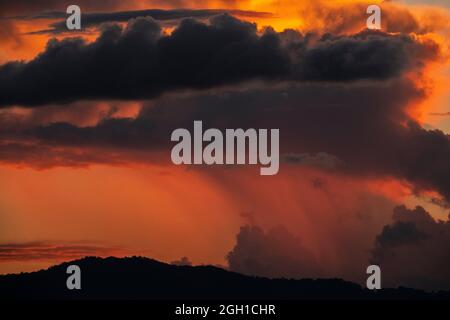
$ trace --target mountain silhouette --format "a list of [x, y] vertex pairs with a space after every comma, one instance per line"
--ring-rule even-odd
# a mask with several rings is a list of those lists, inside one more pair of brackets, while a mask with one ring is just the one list
[[[141, 257], [115, 258], [86, 257], [82, 259], [64, 263], [36, 272], [0, 276], [0, 299], [143, 299], [161, 300], [222, 299], [272, 299], [276, 300], [313, 299], [450, 299], [450, 292], [427, 292], [408, 288], [386, 289], [374, 291], [363, 288], [357, 284], [339, 279], [303, 279], [299, 280], [287, 279], [270, 279], [243, 275], [211, 266], [176, 266]], [[67, 290], [66, 281], [69, 276], [66, 272], [69, 265], [78, 265], [81, 270], [81, 290]]]

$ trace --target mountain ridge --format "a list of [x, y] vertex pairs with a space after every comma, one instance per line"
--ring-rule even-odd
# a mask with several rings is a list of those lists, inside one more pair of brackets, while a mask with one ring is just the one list
[[[427, 299], [450, 299], [450, 291], [428, 292], [421, 290], [407, 288], [385, 289], [374, 291], [363, 288], [358, 284], [340, 279], [271, 279], [245, 275], [208, 265], [202, 266], [179, 266], [165, 263], [149, 258], [135, 256], [122, 258], [110, 257], [105, 258], [87, 257], [59, 264], [44, 270], [27, 273], [0, 275], [0, 299], [45, 299], [70, 300], [77, 299], [86, 300], [95, 299], [159, 300], [228, 299], [271, 299], [275, 300], [334, 299], [344, 300], [353, 299], [371, 300], [376, 299]], [[81, 290], [68, 290], [65, 282], [69, 276], [66, 272], [68, 265], [78, 265], [81, 270]]]

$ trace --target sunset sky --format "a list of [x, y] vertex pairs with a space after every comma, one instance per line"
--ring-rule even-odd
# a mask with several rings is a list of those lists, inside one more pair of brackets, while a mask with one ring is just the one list
[[[170, 0], [126, 1], [0, 0], [0, 274], [42, 269], [56, 263], [88, 255], [110, 256], [142, 255], [170, 263], [185, 256], [194, 264], [212, 264], [249, 274], [276, 277], [338, 277], [362, 283], [368, 264], [380, 264], [385, 286], [405, 285], [429, 289], [450, 289], [450, 2], [446, 0], [364, 1], [343, 0]], [[280, 172], [274, 176], [260, 176], [258, 166], [175, 166], [170, 160], [170, 133], [177, 128], [192, 129], [194, 120], [200, 120], [209, 128], [280, 128]], [[69, 4], [78, 4], [82, 11], [82, 31], [68, 31], [65, 27], [66, 9]], [[379, 4], [382, 9], [382, 31], [366, 30], [367, 5]]]

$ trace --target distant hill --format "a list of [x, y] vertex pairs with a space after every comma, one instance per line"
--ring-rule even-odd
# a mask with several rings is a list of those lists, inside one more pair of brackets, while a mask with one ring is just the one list
[[[313, 299], [450, 299], [450, 292], [427, 293], [423, 291], [403, 288], [393, 289], [385, 289], [375, 292], [362, 288], [357, 284], [337, 279], [309, 279], [297, 280], [260, 278], [247, 276], [210, 266], [176, 266], [141, 257], [121, 258], [104, 258], [88, 257], [83, 259], [65, 263], [37, 272], [0, 276], [0, 299], [161, 299], [179, 300], [194, 299]], [[72, 264], [77, 264], [82, 270], [82, 290], [70, 290], [66, 289], [67, 267]]]

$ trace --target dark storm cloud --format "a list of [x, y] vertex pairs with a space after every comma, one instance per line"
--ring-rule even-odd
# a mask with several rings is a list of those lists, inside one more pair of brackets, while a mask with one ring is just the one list
[[303, 80], [324, 81], [349, 81], [359, 79], [387, 79], [400, 74], [404, 71], [419, 66], [424, 62], [436, 57], [439, 49], [432, 42], [420, 45], [407, 36], [388, 36], [380, 32], [370, 32], [366, 31], [352, 36], [345, 36], [335, 37], [331, 35], [326, 35], [314, 46], [305, 51], [299, 58], [302, 59], [294, 76]]
[[292, 234], [283, 227], [274, 228], [266, 232], [256, 226], [245, 226], [240, 229], [235, 247], [227, 256], [230, 270], [241, 273], [251, 275], [274, 278], [300, 278], [315, 277], [319, 276], [320, 271], [313, 254], [301, 244], [300, 239]]
[[260, 36], [254, 24], [241, 21], [227, 15], [212, 17], [209, 25], [191, 19], [183, 20], [177, 29], [169, 36], [162, 36], [159, 24], [150, 18], [138, 18], [131, 21], [125, 30], [116, 25], [105, 28], [97, 40], [91, 44], [75, 38], [59, 41], [54, 39], [49, 42], [45, 51], [29, 62], [11, 62], [0, 67], [0, 106], [20, 105], [31, 106], [87, 99], [136, 99], [153, 98], [165, 92], [181, 89], [201, 89], [259, 79], [270, 81], [290, 80], [297, 81], [353, 81], [365, 79], [387, 79], [401, 75], [405, 71], [420, 67], [425, 61], [435, 58], [438, 53], [438, 46], [432, 42], [420, 43], [407, 36], [385, 34], [381, 32], [367, 31], [355, 35], [337, 37], [326, 35], [318, 39], [310, 35], [305, 37], [294, 31], [276, 33], [269, 29]]
[[[170, 134], [175, 128], [191, 128], [194, 120], [202, 120], [205, 127], [228, 128], [281, 128], [281, 155], [294, 155], [328, 153], [345, 164], [337, 169], [351, 174], [395, 177], [410, 183], [419, 191], [436, 189], [446, 200], [450, 200], [450, 138], [442, 132], [425, 130], [407, 116], [406, 107], [423, 99], [426, 95], [413, 82], [398, 76], [435, 57], [437, 49], [433, 43], [419, 43], [406, 36], [384, 34], [379, 32], [364, 32], [350, 36], [324, 36], [320, 38], [291, 31], [276, 33], [270, 30], [258, 36], [255, 26], [228, 16], [217, 16], [208, 25], [187, 19], [169, 36], [162, 36], [159, 25], [150, 18], [137, 18], [123, 31], [117, 26], [109, 26], [95, 42], [87, 44], [80, 40], [51, 41], [45, 52], [29, 63], [10, 63], [0, 68], [0, 103], [8, 105], [13, 103], [35, 105], [51, 102], [84, 99], [117, 98], [123, 99], [155, 97], [164, 92], [188, 88], [211, 89], [201, 93], [191, 91], [158, 97], [135, 119], [105, 119], [95, 126], [82, 128], [68, 123], [58, 123], [19, 131], [1, 131], [2, 145], [7, 152], [0, 153], [0, 161], [36, 162], [39, 158], [34, 154], [45, 154], [51, 165], [71, 165], [102, 162], [105, 158], [95, 148], [108, 148], [114, 163], [133, 161], [135, 151], [161, 152], [169, 162]], [[244, 87], [210, 88], [252, 79], [273, 80], [265, 82], [248, 82]], [[349, 81], [380, 78], [385, 81]], [[153, 161], [140, 155], [135, 161]], [[39, 141], [30, 145], [28, 141]]]
[[84, 241], [80, 242], [64, 242], [60, 243], [54, 242], [41, 241], [41, 242], [9, 243], [0, 244], [0, 262], [17, 261], [59, 260], [67, 260], [89, 256], [104, 256], [111, 255], [118, 252], [119, 248], [118, 247], [106, 246], [100, 244], [92, 243]]
[[372, 254], [372, 263], [379, 264], [382, 270], [384, 286], [395, 286], [399, 285], [431, 289], [450, 289], [450, 248], [450, 220], [444, 221], [436, 221], [421, 206], [411, 210], [403, 206], [394, 208], [393, 223], [384, 227], [381, 233], [377, 236]]
[[418, 242], [421, 240], [426, 239], [426, 235], [417, 230], [417, 228], [415, 224], [411, 222], [398, 222], [391, 226], [385, 226], [381, 234], [377, 237], [376, 244], [381, 248], [385, 248], [399, 246], [407, 244], [413, 244]]
[[404, 107], [423, 98], [425, 93], [408, 80], [395, 80], [388, 83], [370, 83], [354, 85], [316, 83], [258, 88], [239, 91], [221, 91], [183, 97], [165, 97], [152, 102], [151, 106], [144, 108], [136, 119], [106, 119], [94, 127], [82, 128], [68, 124], [57, 124], [36, 128], [24, 133], [47, 144], [56, 146], [89, 147], [106, 147], [124, 150], [149, 150], [166, 152], [169, 161], [170, 133], [177, 128], [192, 128], [193, 120], [202, 120], [205, 128], [279, 128], [281, 133], [280, 142], [280, 155], [292, 155], [284, 165], [298, 161], [320, 162], [324, 165], [331, 159], [318, 156], [305, 158], [298, 155], [306, 154], [315, 155], [325, 152], [333, 157], [334, 170], [359, 175], [389, 176], [410, 182], [418, 192], [426, 190], [437, 190], [445, 199], [450, 200], [450, 141], [448, 135], [438, 130], [426, 130], [409, 118]]
[[[46, 140], [51, 143], [61, 143], [74, 146], [88, 146], [123, 147], [129, 149], [156, 149], [160, 147], [167, 146], [170, 128], [174, 124], [166, 119], [162, 122], [155, 121], [151, 119], [140, 117], [136, 119], [108, 119], [93, 127], [86, 127], [82, 128], [66, 123], [56, 123], [49, 126], [34, 129], [32, 133], [37, 137]], [[171, 125], [166, 130], [165, 125]]]

